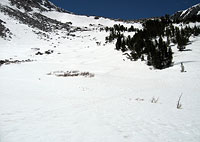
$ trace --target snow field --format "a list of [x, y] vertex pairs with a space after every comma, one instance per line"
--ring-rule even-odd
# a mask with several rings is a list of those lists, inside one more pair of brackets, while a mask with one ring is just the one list
[[[132, 141], [141, 142], [189, 142], [199, 142], [200, 138], [200, 107], [199, 103], [200, 99], [200, 61], [199, 57], [200, 51], [200, 37], [190, 39], [194, 42], [186, 47], [192, 51], [185, 52], [177, 52], [176, 47], [171, 48], [174, 52], [174, 66], [164, 70], [152, 70], [142, 61], [132, 62], [126, 59], [121, 52], [116, 51], [114, 43], [105, 44], [105, 37], [108, 33], [95, 30], [74, 33], [76, 37], [66, 36], [68, 38], [57, 38], [67, 34], [63, 31], [57, 35], [51, 34], [52, 39], [49, 41], [38, 39], [36, 35], [32, 32], [32, 29], [22, 24], [14, 24], [15, 22], [5, 16], [4, 19], [15, 36], [9, 43], [0, 38], [0, 59], [31, 59], [35, 61], [29, 63], [13, 64], [0, 66], [0, 142], [67, 142], [128, 142]], [[86, 26], [90, 28], [89, 24], [100, 24], [109, 26], [114, 24], [114, 21], [83, 17], [83, 19], [78, 16], [60, 13], [57, 17], [65, 21], [64, 22], [72, 21], [74, 26]], [[49, 72], [58, 71], [74, 71], [72, 70], [87, 71], [96, 75], [92, 78], [78, 77], [59, 77], [47, 75]], [[35, 55], [35, 48], [40, 48], [39, 51], [43, 52], [50, 49], [54, 50], [53, 54], [40, 56]], [[183, 94], [181, 99], [182, 109], [176, 109], [178, 99], [181, 94]], [[183, 73], [180, 72], [180, 64], [182, 61], [187, 72]], [[157, 103], [151, 103], [152, 97], [159, 98]], [[48, 16], [56, 16], [51, 13], [44, 13]], [[100, 47], [95, 42], [101, 42]]]

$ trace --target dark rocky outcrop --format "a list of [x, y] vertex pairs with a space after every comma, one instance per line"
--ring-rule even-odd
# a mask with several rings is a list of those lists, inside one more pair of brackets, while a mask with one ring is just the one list
[[0, 37], [2, 38], [6, 38], [7, 37], [11, 38], [11, 33], [9, 29], [4, 26], [5, 22], [0, 19]]
[[34, 61], [29, 59], [25, 60], [10, 60], [6, 59], [4, 60], [0, 60], [0, 66], [3, 65], [16, 64], [18, 64], [27, 62], [31, 62]]
[[200, 22], [200, 4], [198, 4], [194, 6], [183, 11], [179, 11], [170, 17], [173, 19], [173, 21], [178, 22], [198, 22], [196, 21]]
[[9, 0], [11, 3], [11, 5], [16, 5], [16, 7], [20, 9], [22, 8], [26, 11], [28, 11], [28, 12], [33, 10], [33, 8], [37, 8], [41, 10], [42, 11], [48, 11], [55, 10], [61, 12], [68, 12], [62, 9], [57, 7], [53, 4], [47, 0]]
[[22, 23], [27, 25], [33, 28], [36, 28], [46, 32], [52, 32], [53, 30], [60, 29], [64, 29], [68, 31], [70, 30], [70, 24], [66, 23], [62, 23], [58, 21], [47, 17], [39, 13], [30, 13], [24, 12], [24, 13], [19, 10], [11, 8], [12, 7], [5, 6], [1, 6], [0, 4], [0, 12], [3, 12], [11, 17], [15, 18], [16, 19]]
[[[20, 22], [19, 23], [27, 25], [32, 28], [41, 30], [41, 32], [47, 32], [45, 33], [51, 32], [55, 32], [59, 30], [63, 30], [68, 32], [69, 33], [76, 31], [80, 31], [85, 30], [87, 29], [72, 26], [72, 23], [70, 22], [63, 23], [54, 19], [52, 19], [42, 14], [42, 12], [46, 11], [50, 11], [67, 12], [67, 11], [60, 9], [62, 8], [57, 7], [53, 4], [47, 0], [7, 0], [10, 1], [10, 6], [6, 5], [1, 5], [0, 3], [0, 12], [11, 17], [16, 20]], [[8, 35], [5, 33], [9, 33], [10, 31], [6, 26], [5, 21], [4, 23], [1, 19], [0, 24], [0, 37], [5, 37]], [[39, 13], [38, 10], [41, 11]], [[37, 10], [34, 9], [39, 9]]]

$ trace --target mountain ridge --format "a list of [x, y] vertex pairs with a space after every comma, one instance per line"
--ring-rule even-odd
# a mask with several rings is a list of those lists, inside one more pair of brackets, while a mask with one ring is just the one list
[[198, 4], [197, 4], [185, 10], [182, 10], [175, 13], [171, 16], [172, 19], [177, 22], [182, 22], [189, 21], [187, 22], [192, 21], [200, 21], [200, 3]]
[[11, 4], [11, 5], [15, 5], [18, 9], [22, 8], [27, 12], [33, 11], [33, 8], [37, 8], [41, 10], [42, 11], [48, 11], [55, 10], [61, 12], [67, 12], [67, 11], [56, 6], [51, 2], [47, 0], [9, 0]]

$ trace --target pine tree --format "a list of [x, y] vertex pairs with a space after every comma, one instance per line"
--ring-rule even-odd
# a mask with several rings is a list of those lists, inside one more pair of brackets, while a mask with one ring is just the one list
[[173, 53], [171, 47], [168, 48], [167, 60], [168, 58], [167, 63], [167, 67], [171, 66], [172, 64], [173, 57]]
[[150, 53], [147, 55], [147, 65], [151, 66], [152, 64], [152, 57]]
[[127, 51], [126, 44], [126, 43], [125, 39], [123, 39], [121, 47], [121, 51], [123, 52]]
[[116, 44], [116, 50], [120, 50], [122, 45], [121, 38], [122, 37], [118, 36]]

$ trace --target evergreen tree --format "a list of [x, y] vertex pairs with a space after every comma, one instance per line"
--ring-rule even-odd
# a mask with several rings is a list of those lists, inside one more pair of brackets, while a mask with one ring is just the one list
[[121, 51], [123, 52], [127, 51], [126, 44], [126, 42], [124, 38], [122, 41]]
[[167, 65], [166, 63], [167, 67], [168, 67], [172, 65], [173, 57], [173, 53], [171, 47], [168, 48], [167, 61]]
[[188, 38], [185, 34], [185, 32], [182, 28], [181, 31], [177, 30], [176, 35], [177, 45], [178, 43], [177, 48], [180, 50], [178, 51], [182, 51], [186, 48], [185, 47], [189, 41], [189, 36]]
[[122, 45], [121, 38], [121, 36], [118, 36], [116, 44], [116, 50], [120, 50]]

